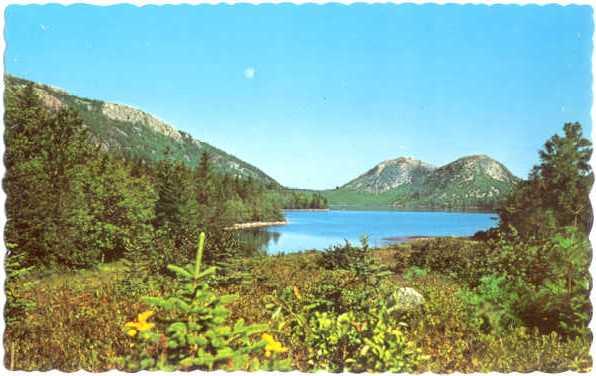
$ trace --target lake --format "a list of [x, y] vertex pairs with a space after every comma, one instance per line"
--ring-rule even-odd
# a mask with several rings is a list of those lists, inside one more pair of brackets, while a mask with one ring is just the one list
[[276, 226], [255, 230], [246, 230], [243, 235], [246, 239], [250, 239], [262, 251], [272, 254], [283, 252], [287, 253], [312, 249], [324, 249], [335, 244], [343, 243], [347, 240], [358, 245], [361, 236], [367, 235], [369, 239], [369, 245], [375, 247], [401, 241], [410, 236], [469, 236], [480, 230], [485, 230], [497, 224], [496, 215], [491, 213], [433, 212], [381, 211], [347, 211], [331, 210], [329, 211], [285, 211], [288, 225]]

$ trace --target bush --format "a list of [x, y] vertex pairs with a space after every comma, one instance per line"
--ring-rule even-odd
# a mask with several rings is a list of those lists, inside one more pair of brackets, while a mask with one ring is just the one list
[[24, 255], [13, 254], [15, 247], [13, 244], [8, 244], [6, 248], [13, 248], [5, 256], [6, 282], [5, 281], [6, 304], [4, 308], [4, 317], [8, 323], [24, 319], [27, 312], [36, 306], [33, 300], [21, 296], [22, 290], [26, 290], [34, 287], [35, 283], [31, 282], [28, 277], [35, 268], [31, 266], [27, 267], [23, 266], [24, 262]]
[[425, 358], [408, 333], [408, 317], [397, 303], [391, 304], [390, 294], [394, 285], [390, 283], [382, 283], [370, 292], [370, 285], [362, 283], [348, 286], [344, 275], [350, 271], [331, 271], [326, 277], [327, 283], [316, 283], [301, 291], [297, 288], [286, 288], [276, 295], [270, 297], [268, 307], [273, 311], [272, 320], [277, 324], [277, 328], [285, 333], [286, 341], [290, 344], [299, 369], [304, 370], [326, 370], [334, 372], [348, 371], [353, 372], [409, 372], [414, 371]]
[[395, 259], [401, 264], [402, 271], [412, 266], [442, 273], [466, 283], [473, 287], [478, 285], [481, 277], [492, 272], [492, 266], [491, 262], [495, 250], [487, 246], [485, 243], [454, 238], [438, 238], [434, 239], [426, 240], [416, 242], [411, 245], [411, 250], [404, 255], [400, 252], [396, 252]]
[[501, 250], [495, 262], [495, 270], [502, 270], [508, 284], [514, 288], [520, 297], [515, 305], [519, 312], [519, 316], [529, 325], [538, 327], [545, 333], [556, 330], [564, 334], [588, 334], [588, 324], [591, 316], [592, 308], [589, 297], [591, 282], [589, 267], [591, 256], [591, 250], [587, 237], [574, 227], [567, 227], [545, 240], [530, 242], [516, 240], [497, 243]]
[[[288, 351], [269, 334], [265, 333], [267, 325], [246, 325], [242, 319], [232, 324], [229, 319], [230, 312], [224, 307], [235, 298], [230, 295], [219, 296], [210, 289], [204, 280], [215, 273], [215, 266], [201, 272], [201, 264], [204, 248], [204, 232], [199, 240], [196, 263], [185, 268], [173, 265], [167, 267], [177, 275], [179, 286], [175, 293], [168, 297], [146, 297], [144, 301], [159, 310], [156, 323], [147, 321], [153, 316], [154, 311], [146, 311], [139, 314], [136, 321], [127, 323], [125, 327], [127, 335], [137, 338], [137, 353], [125, 359], [126, 368], [130, 370], [148, 369], [169, 370], [190, 370], [197, 369], [210, 370], [222, 368], [228, 370], [248, 370], [288, 368], [288, 361], [277, 360], [279, 353]], [[261, 340], [255, 340], [257, 334], [261, 334]]]
[[515, 304], [519, 302], [519, 297], [511, 287], [507, 285], [505, 277], [493, 275], [482, 276], [479, 286], [472, 290], [464, 289], [459, 292], [460, 297], [466, 305], [470, 321], [485, 333], [494, 333], [498, 335], [505, 333], [512, 327], [518, 324], [519, 320], [515, 312]]
[[368, 246], [368, 239], [365, 237], [361, 237], [361, 247], [352, 246], [347, 240], [344, 245], [336, 245], [329, 248], [322, 253], [319, 260], [319, 265], [328, 270], [347, 270], [352, 272], [356, 280], [366, 282], [372, 286], [374, 286], [383, 278], [391, 274], [372, 254]]
[[572, 339], [566, 339], [555, 332], [547, 334], [540, 334], [538, 330], [529, 331], [524, 327], [520, 327], [508, 335], [491, 337], [486, 339], [487, 346], [479, 366], [481, 372], [528, 372], [539, 371], [553, 373], [568, 371], [581, 372], [590, 372], [592, 365], [592, 360], [590, 354], [590, 339], [579, 337]]
[[[516, 237], [500, 235], [497, 239], [486, 242], [479, 242], [454, 239], [436, 239], [414, 244], [408, 259], [411, 267], [421, 268], [445, 274], [465, 284], [467, 291], [463, 295], [472, 306], [483, 307], [478, 315], [483, 317], [486, 325], [487, 314], [499, 322], [498, 315], [510, 322], [515, 317], [520, 319], [528, 326], [537, 327], [545, 334], [553, 330], [570, 335], [587, 334], [587, 327], [592, 310], [589, 298], [591, 280], [589, 270], [591, 251], [587, 237], [574, 227], [566, 227], [546, 239], [525, 240]], [[398, 253], [395, 257], [403, 262], [403, 256]], [[508, 313], [503, 312], [504, 307], [510, 307]], [[489, 315], [489, 306], [495, 307]], [[493, 323], [497, 328], [502, 324]]]

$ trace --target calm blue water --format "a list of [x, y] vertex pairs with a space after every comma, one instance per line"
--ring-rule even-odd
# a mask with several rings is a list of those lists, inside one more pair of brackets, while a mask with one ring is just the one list
[[346, 240], [358, 244], [361, 236], [368, 235], [370, 246], [380, 246], [399, 241], [408, 236], [469, 236], [480, 230], [485, 230], [496, 225], [496, 215], [484, 213], [428, 212], [378, 211], [336, 211], [332, 210], [319, 212], [299, 211], [286, 211], [286, 217], [289, 223], [283, 226], [275, 226], [251, 232], [261, 238], [261, 248], [271, 254], [282, 252], [292, 252], [311, 249], [324, 249], [334, 244], [342, 243]]

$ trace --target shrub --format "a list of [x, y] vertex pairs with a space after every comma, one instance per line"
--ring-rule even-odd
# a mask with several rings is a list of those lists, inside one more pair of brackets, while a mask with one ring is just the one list
[[481, 278], [479, 286], [472, 290], [465, 289], [460, 290], [459, 294], [467, 309], [471, 322], [478, 327], [485, 333], [503, 334], [520, 321], [515, 313], [515, 305], [518, 301], [519, 297], [511, 287], [507, 284], [504, 276], [488, 275]]
[[[479, 242], [456, 239], [435, 239], [414, 244], [409, 259], [412, 266], [442, 273], [464, 283], [469, 291], [463, 295], [472, 306], [483, 307], [483, 313], [477, 313], [487, 318], [489, 304], [496, 308], [490, 315], [494, 317], [504, 315], [509, 317], [506, 322], [516, 316], [524, 321], [526, 325], [540, 328], [544, 334], [556, 330], [563, 334], [579, 335], [587, 333], [587, 325], [590, 318], [592, 309], [589, 298], [591, 280], [589, 270], [591, 250], [586, 236], [574, 227], [566, 227], [546, 239], [525, 240], [508, 234], [487, 242]], [[511, 312], [506, 314], [501, 310], [506, 306]], [[395, 256], [403, 260], [403, 256]]]
[[361, 237], [361, 247], [352, 246], [347, 240], [344, 245], [336, 245], [329, 248], [322, 253], [319, 260], [319, 265], [328, 270], [347, 270], [352, 272], [356, 280], [368, 283], [373, 286], [377, 284], [378, 281], [391, 274], [372, 254], [368, 246], [368, 239], [365, 237]]
[[496, 244], [501, 250], [495, 262], [495, 269], [502, 271], [509, 285], [516, 289], [519, 298], [515, 305], [524, 321], [529, 325], [539, 327], [545, 334], [555, 329], [564, 334], [587, 334], [587, 328], [592, 309], [589, 298], [591, 280], [589, 269], [591, 250], [586, 236], [573, 227], [567, 227], [545, 240], [529, 242], [517, 240], [501, 241]]
[[26, 312], [37, 306], [33, 300], [21, 296], [20, 290], [26, 290], [32, 288], [35, 284], [26, 278], [31, 274], [34, 267], [30, 266], [27, 267], [23, 266], [25, 255], [13, 254], [15, 247], [12, 243], [6, 246], [13, 249], [5, 255], [6, 280], [5, 284], [6, 302], [4, 310], [4, 317], [8, 323], [24, 319]]
[[583, 372], [590, 372], [592, 365], [592, 360], [590, 354], [590, 339], [581, 337], [566, 339], [555, 332], [541, 335], [537, 329], [530, 331], [524, 327], [519, 327], [509, 334], [504, 336], [490, 337], [486, 338], [486, 349], [479, 364], [479, 371], [486, 372], [527, 372], [540, 371], [552, 373], [568, 371]]
[[335, 285], [335, 292], [332, 292], [333, 280], [328, 286], [308, 288], [304, 294], [298, 288], [287, 288], [276, 296], [271, 296], [268, 307], [273, 310], [272, 319], [277, 325], [278, 330], [283, 331], [293, 351], [299, 367], [304, 370], [326, 370], [336, 372], [348, 371], [355, 372], [379, 372], [383, 371], [398, 372], [412, 372], [425, 359], [421, 351], [411, 339], [407, 330], [407, 316], [401, 314], [399, 305], [388, 305], [389, 284], [383, 284], [375, 291], [376, 295], [372, 296], [365, 291], [368, 286], [362, 284], [349, 289], [343, 288], [341, 283]]
[[[468, 284], [474, 287], [480, 282], [480, 278], [484, 275], [490, 274], [492, 270], [491, 260], [495, 251], [482, 242], [471, 241], [454, 238], [437, 238], [413, 243], [408, 259], [409, 266], [415, 266], [429, 270], [443, 273]], [[395, 257], [403, 263], [403, 256], [398, 252]]]
[[[175, 273], [179, 281], [178, 289], [170, 297], [146, 297], [145, 301], [156, 308], [158, 315], [155, 322], [148, 321], [153, 315], [155, 311], [146, 311], [138, 315], [137, 321], [126, 323], [125, 327], [127, 335], [137, 338], [138, 353], [125, 358], [126, 368], [131, 370], [146, 369], [173, 370], [189, 370], [198, 369], [211, 370], [220, 368], [228, 370], [246, 370], [288, 368], [288, 362], [277, 360], [279, 353], [286, 352], [285, 348], [270, 335], [266, 333], [267, 325], [248, 325], [241, 319], [232, 324], [229, 319], [230, 312], [224, 306], [233, 300], [235, 296], [227, 295], [219, 296], [211, 290], [205, 279], [214, 274], [215, 266], [201, 271], [205, 235], [201, 233], [195, 264], [184, 267], [169, 265], [168, 268]], [[260, 333], [261, 340], [254, 339]]]
[[416, 278], [424, 277], [428, 274], [428, 270], [417, 266], [413, 266], [409, 268], [403, 273], [404, 278], [407, 280], [412, 280]]

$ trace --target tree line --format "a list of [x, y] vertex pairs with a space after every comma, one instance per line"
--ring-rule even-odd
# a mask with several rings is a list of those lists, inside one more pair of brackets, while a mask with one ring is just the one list
[[319, 193], [312, 193], [293, 191], [285, 194], [284, 204], [284, 208], [291, 209], [324, 209], [328, 208], [328, 199]]

